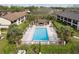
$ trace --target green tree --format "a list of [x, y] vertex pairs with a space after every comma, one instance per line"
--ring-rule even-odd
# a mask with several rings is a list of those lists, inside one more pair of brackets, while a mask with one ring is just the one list
[[7, 36], [7, 40], [8, 40], [10, 44], [16, 44], [17, 47], [18, 45], [21, 41], [22, 36], [22, 32], [21, 29], [18, 28], [17, 25], [13, 24], [11, 25], [10, 26], [8, 30]]
[[28, 9], [32, 12], [34, 11], [32, 10], [37, 10], [38, 8], [39, 7], [31, 6], [30, 7], [26, 7], [26, 9]]
[[4, 10], [2, 11], [6, 10], [5, 11], [9, 8], [6, 6], [0, 6], [0, 10]]
[[35, 20], [35, 16], [31, 14], [27, 15], [27, 18], [29, 21], [30, 22]]
[[73, 36], [74, 32], [73, 31], [69, 26], [64, 26], [66, 27], [61, 27], [59, 31], [60, 33], [61, 40], [63, 40], [67, 43], [66, 44], [70, 41], [72, 36]]
[[55, 18], [53, 16], [49, 15], [42, 17], [49, 20], [53, 20]]
[[8, 8], [8, 11], [15, 12], [17, 12], [25, 10], [25, 7], [15, 6], [10, 6], [12, 7]]

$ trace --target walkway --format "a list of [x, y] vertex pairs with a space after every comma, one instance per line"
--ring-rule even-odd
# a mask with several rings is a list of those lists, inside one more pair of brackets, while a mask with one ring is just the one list
[[[28, 29], [23, 36], [22, 41], [22, 43], [29, 44], [39, 44], [39, 41], [33, 41], [32, 39], [36, 26], [34, 25], [30, 28], [28, 28]], [[47, 41], [41, 41], [40, 43], [44, 44], [57, 43], [58, 41], [57, 34], [52, 26], [51, 28], [50, 25], [47, 25], [42, 27], [46, 27], [48, 32], [49, 40]]]

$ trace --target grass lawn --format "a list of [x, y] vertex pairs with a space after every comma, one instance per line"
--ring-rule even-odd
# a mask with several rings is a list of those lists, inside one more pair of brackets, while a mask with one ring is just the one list
[[64, 46], [65, 45], [53, 45], [55, 44], [47, 45], [41, 45], [41, 52], [45, 54], [69, 54], [73, 53], [73, 49], [74, 47], [72, 43], [70, 43]]
[[[17, 52], [17, 49], [15, 44], [9, 44], [7, 39], [6, 41], [7, 30], [3, 29], [1, 30], [3, 37], [4, 35], [4, 39], [0, 40], [0, 55], [1, 53], [4, 54], [12, 54]], [[31, 21], [29, 20], [27, 20], [25, 21], [19, 25], [17, 26], [23, 31], [23, 33], [26, 28], [27, 26], [28, 28], [28, 26]]]
[[52, 44], [48, 45], [42, 44], [39, 46], [39, 44], [33, 44], [27, 45], [23, 45], [18, 48], [20, 51], [20, 49], [25, 50], [26, 50], [26, 53], [29, 54], [38, 54], [40, 52], [43, 54], [54, 54], [58, 53], [56, 54], [64, 53], [68, 54], [69, 53], [73, 53], [73, 49], [74, 47], [72, 43], [70, 43], [64, 46], [65, 45], [56, 45]]
[[[53, 22], [56, 28], [59, 29], [62, 27], [66, 27], [67, 26], [68, 28], [73, 30], [74, 31], [74, 35], [79, 37], [79, 31], [68, 25], [66, 25], [66, 24], [60, 21], [55, 21]], [[74, 45], [73, 52], [74, 53], [79, 53], [79, 39], [76, 39], [72, 37], [71, 40], [72, 44]]]
[[2, 39], [1, 41], [0, 39], [0, 53], [3, 53], [3, 49], [8, 45], [8, 41], [6, 39]]
[[28, 26], [29, 22], [28, 20], [27, 22], [25, 21], [19, 25], [18, 26], [19, 28], [23, 30]]
[[1, 33], [4, 38], [2, 39], [0, 39], [0, 54], [3, 53], [5, 52], [3, 51], [6, 46], [8, 46], [8, 42], [5, 38], [7, 33], [7, 29], [1, 29]]
[[6, 39], [2, 39], [1, 41], [0, 39], [0, 54], [11, 54], [16, 53], [17, 49], [16, 51], [16, 46], [14, 45], [9, 44], [7, 40]]
[[59, 30], [61, 27], [66, 27], [67, 26], [68, 28], [73, 30], [74, 31], [74, 35], [79, 37], [79, 31], [75, 29], [69, 25], [66, 25], [66, 24], [61, 21], [54, 21], [54, 23]]

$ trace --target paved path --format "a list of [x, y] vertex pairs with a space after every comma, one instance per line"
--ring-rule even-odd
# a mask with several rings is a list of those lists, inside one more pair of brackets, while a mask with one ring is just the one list
[[34, 24], [32, 28], [28, 28], [28, 29], [23, 36], [22, 41], [28, 43], [32, 41], [33, 34], [35, 29], [35, 28]]
[[79, 39], [79, 37], [75, 36], [73, 36], [74, 38]]

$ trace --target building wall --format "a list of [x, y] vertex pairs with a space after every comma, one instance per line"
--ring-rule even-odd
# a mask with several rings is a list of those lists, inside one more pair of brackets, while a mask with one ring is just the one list
[[19, 25], [20, 24], [24, 21], [26, 20], [26, 16], [23, 16], [23, 17], [16, 19], [16, 20], [15, 24]]
[[[64, 17], [62, 19], [62, 16], [59, 17], [58, 15], [57, 18], [59, 20], [61, 20], [66, 23], [69, 24], [77, 29], [79, 29], [79, 23], [78, 21], [71, 19]], [[74, 23], [74, 21], [78, 22], [78, 23]], [[69, 21], [70, 20], [72, 21]]]
[[[0, 18], [0, 28], [8, 28], [9, 26], [10, 24], [11, 26], [11, 20], [10, 22], [9, 20], [2, 18]], [[22, 17], [15, 20], [17, 21], [13, 22], [12, 23], [14, 23], [18, 25], [22, 23], [22, 22], [26, 20], [26, 16], [24, 16]]]
[[79, 30], [79, 21], [77, 25], [77, 30]]
[[9, 20], [2, 18], [0, 18], [0, 28], [8, 28], [8, 27], [11, 23]]
[[9, 28], [9, 26], [8, 25], [4, 26], [1, 26], [0, 24], [0, 28]]

